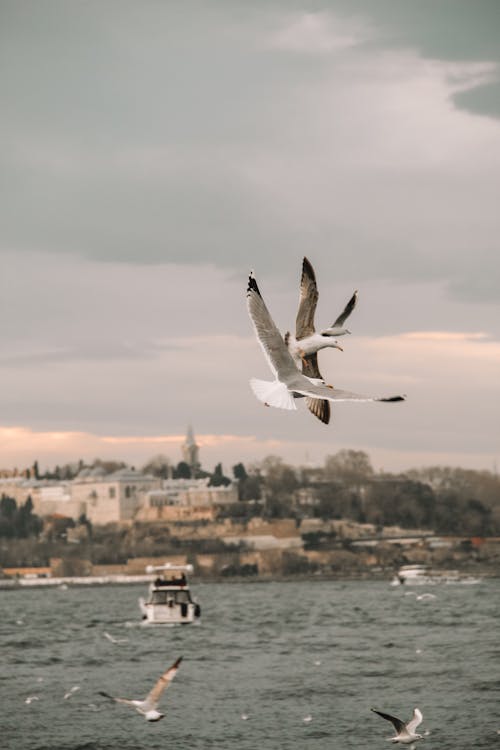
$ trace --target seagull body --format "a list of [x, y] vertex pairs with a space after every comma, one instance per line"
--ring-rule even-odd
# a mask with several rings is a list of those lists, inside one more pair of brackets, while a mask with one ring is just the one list
[[75, 685], [66, 692], [63, 697], [64, 700], [67, 700], [73, 696], [75, 692], [79, 691], [81, 686]]
[[105, 631], [103, 634], [108, 640], [114, 644], [122, 644], [128, 642], [128, 638], [117, 638]]
[[298, 370], [285, 342], [270, 315], [264, 302], [252, 272], [249, 278], [247, 292], [247, 305], [257, 338], [275, 378], [274, 381], [262, 381], [254, 378], [250, 380], [251, 387], [257, 398], [268, 406], [292, 410], [296, 408], [295, 399], [303, 397], [331, 401], [402, 401], [405, 397], [374, 398], [335, 388], [325, 384], [321, 378], [306, 376]]
[[[336, 348], [342, 351], [342, 347], [334, 340], [336, 336], [344, 335], [351, 332], [343, 326], [345, 321], [355, 307], [357, 299], [357, 292], [354, 293], [341, 314], [331, 326], [319, 332], [315, 332], [314, 319], [319, 294], [317, 288], [315, 273], [308, 259], [304, 256], [300, 286], [299, 306], [297, 311], [295, 336], [289, 332], [285, 336], [285, 342], [298, 368], [302, 365], [302, 373], [309, 377], [322, 379], [317, 360], [317, 352], [324, 348]], [[308, 398], [306, 402], [308, 409], [322, 422], [328, 425], [330, 418], [330, 406], [328, 400], [321, 400]]]
[[113, 701], [132, 707], [144, 716], [147, 721], [158, 721], [165, 716], [158, 711], [158, 706], [159, 700], [163, 692], [169, 685], [175, 676], [183, 657], [181, 657], [175, 661], [173, 665], [166, 670], [158, 680], [155, 685], [144, 700], [131, 700], [112, 696], [100, 690], [99, 694]]
[[410, 744], [420, 739], [423, 739], [423, 735], [415, 733], [415, 729], [419, 726], [423, 719], [423, 715], [419, 709], [415, 707], [411, 720], [406, 723], [395, 717], [372, 708], [371, 710], [383, 718], [392, 723], [396, 731], [396, 735], [389, 739], [394, 743]]

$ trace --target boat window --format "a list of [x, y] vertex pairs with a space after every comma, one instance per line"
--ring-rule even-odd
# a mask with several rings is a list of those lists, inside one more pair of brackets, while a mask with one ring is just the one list
[[165, 604], [167, 601], [167, 592], [165, 591], [155, 591], [152, 595], [152, 603], [155, 604]]
[[190, 601], [190, 597], [189, 592], [185, 590], [181, 590], [176, 592], [176, 602], [180, 604], [181, 603], [189, 603]]

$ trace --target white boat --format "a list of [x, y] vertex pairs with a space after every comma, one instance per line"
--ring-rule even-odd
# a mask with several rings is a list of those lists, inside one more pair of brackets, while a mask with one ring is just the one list
[[471, 584], [479, 583], [480, 579], [469, 576], [464, 576], [457, 570], [449, 570], [431, 569], [427, 565], [420, 564], [416, 565], [404, 565], [399, 569], [391, 582], [393, 586], [404, 585], [430, 585], [440, 583], [444, 583], [448, 584], [452, 583]]
[[200, 605], [192, 599], [186, 574], [193, 572], [193, 565], [176, 565], [167, 563], [161, 566], [148, 566], [145, 571], [149, 574], [156, 573], [160, 574], [149, 585], [148, 599], [140, 598], [139, 603], [144, 625], [157, 624], [168, 625], [187, 624], [199, 621], [201, 613]]

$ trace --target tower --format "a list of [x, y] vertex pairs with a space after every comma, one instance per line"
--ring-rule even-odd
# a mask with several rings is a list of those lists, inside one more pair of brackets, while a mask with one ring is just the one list
[[186, 439], [182, 447], [183, 460], [191, 467], [191, 477], [195, 477], [200, 466], [199, 459], [199, 447], [196, 443], [191, 425], [187, 429]]

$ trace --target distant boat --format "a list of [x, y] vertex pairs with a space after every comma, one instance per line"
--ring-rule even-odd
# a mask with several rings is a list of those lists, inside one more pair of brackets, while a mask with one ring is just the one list
[[201, 615], [201, 606], [192, 599], [186, 574], [193, 571], [192, 565], [175, 565], [167, 563], [161, 566], [148, 566], [145, 571], [150, 574], [155, 573], [161, 574], [150, 584], [147, 599], [140, 598], [139, 603], [144, 625], [165, 625], [188, 624], [198, 621]]
[[479, 583], [481, 579], [470, 576], [465, 576], [457, 570], [447, 570], [433, 569], [426, 565], [420, 564], [414, 565], [405, 565], [399, 568], [391, 582], [392, 586], [407, 585], [430, 585], [440, 583], [452, 584], [450, 583], [473, 584]]

